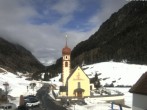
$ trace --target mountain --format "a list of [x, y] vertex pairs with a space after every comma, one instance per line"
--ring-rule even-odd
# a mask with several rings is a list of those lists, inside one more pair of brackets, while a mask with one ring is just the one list
[[[73, 48], [72, 53], [71, 51], [72, 67], [73, 68], [77, 65], [81, 65], [83, 61], [87, 64], [97, 63], [98, 62], [109, 61], [111, 60], [119, 62], [123, 60], [127, 61], [129, 63], [143, 64], [147, 64], [147, 36], [147, 6], [147, 2], [136, 2], [132, 1], [127, 4], [123, 7], [117, 12], [113, 13], [110, 18], [103, 23], [100, 27], [99, 30], [92, 35], [86, 40], [81, 42]], [[62, 59], [61, 58], [57, 60], [56, 64], [52, 65], [49, 67], [52, 71], [55, 70], [54, 73], [58, 69], [61, 73], [61, 63]]]
[[9, 71], [14, 73], [16, 72], [20, 72], [24, 73], [28, 72], [31, 73], [35, 73], [44, 69], [44, 66], [33, 56], [31, 52], [27, 50], [23, 47], [17, 44], [13, 44], [7, 41], [2, 38], [0, 38], [0, 67], [1, 67]]
[[110, 18], [101, 25], [98, 31], [94, 34], [87, 40], [80, 43], [73, 49], [72, 54], [72, 60], [73, 58], [75, 64], [80, 63], [84, 60], [87, 63], [93, 63], [103, 61], [112, 60], [117, 61], [126, 60], [131, 63], [147, 63], [147, 55], [146, 57], [147, 49], [147, 45], [146, 43], [147, 39], [146, 34], [147, 36], [147, 30], [146, 32], [147, 26], [147, 2], [130, 2], [130, 3], [126, 5], [116, 13], [112, 14]]

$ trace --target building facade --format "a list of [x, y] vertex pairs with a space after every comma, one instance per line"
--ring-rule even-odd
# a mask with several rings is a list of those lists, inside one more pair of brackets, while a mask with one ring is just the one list
[[133, 87], [128, 91], [132, 93], [133, 93], [133, 101], [132, 110], [147, 110], [147, 72], [145, 73], [144, 73], [136, 83], [134, 86], [133, 84]]
[[80, 67], [79, 66], [73, 71], [74, 72], [70, 74], [67, 80], [68, 92], [68, 96], [71, 97], [80, 97], [78, 98], [82, 97], [85, 97], [90, 96], [90, 81], [88, 77]]

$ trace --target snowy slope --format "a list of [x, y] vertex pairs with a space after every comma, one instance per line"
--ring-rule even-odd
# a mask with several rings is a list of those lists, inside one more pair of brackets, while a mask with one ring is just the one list
[[20, 78], [16, 75], [13, 75], [15, 74], [8, 72], [4, 72], [6, 73], [0, 73], [0, 89], [1, 87], [4, 91], [4, 86], [3, 85], [6, 81], [8, 83], [11, 90], [9, 94], [10, 95], [14, 96], [15, 97], [19, 97], [19, 96], [24, 94], [27, 90], [27, 87], [30, 83], [30, 81], [25, 80], [25, 78], [24, 77]]
[[[14, 100], [10, 100], [12, 99], [8, 98], [9, 102], [14, 103], [18, 106], [19, 104], [19, 99], [20, 95], [27, 96], [25, 95], [29, 95], [36, 94], [36, 91], [41, 87], [43, 82], [39, 81], [31, 80], [33, 81], [24, 80], [27, 78], [24, 76], [18, 77], [23, 73], [18, 73], [19, 75], [16, 75], [12, 73], [5, 70], [4, 72], [0, 72], [0, 87], [2, 90], [6, 90], [5, 89], [3, 84], [7, 82], [9, 85], [10, 89], [7, 89], [11, 91], [7, 94], [10, 95], [12, 95], [10, 96], [17, 98]], [[34, 89], [34, 91], [30, 86], [31, 83], [36, 83], [36, 85]], [[0, 69], [2, 69], [1, 67]]]
[[[109, 84], [113, 83], [112, 82], [113, 80], [115, 86], [120, 85], [122, 85], [127, 86], [127, 85], [131, 86], [136, 83], [136, 82], [140, 77], [141, 75], [147, 71], [147, 65], [143, 65], [129, 64], [121, 62], [119, 63], [120, 62], [115, 62], [109, 61], [111, 62], [103, 62], [90, 65], [86, 65], [82, 67], [84, 71], [88, 76], [90, 78], [96, 77], [95, 76], [96, 72], [99, 75], [98, 78], [101, 79], [100, 81], [102, 85]], [[52, 83], [57, 84], [58, 84], [60, 77], [61, 79], [61, 74], [58, 74], [60, 75], [54, 78], [50, 79]]]
[[101, 81], [100, 81], [102, 85], [103, 85], [107, 84], [105, 83], [110, 84], [113, 82], [111, 81], [117, 81], [114, 84], [115, 86], [120, 85], [132, 85], [139, 79], [141, 75], [147, 71], [147, 65], [142, 65], [130, 64], [114, 62], [101, 62], [103, 63], [98, 63], [90, 65], [83, 66], [82, 68], [83, 68], [85, 72], [89, 77], [90, 78], [94, 77], [96, 73], [100, 75], [97, 77], [101, 78]]

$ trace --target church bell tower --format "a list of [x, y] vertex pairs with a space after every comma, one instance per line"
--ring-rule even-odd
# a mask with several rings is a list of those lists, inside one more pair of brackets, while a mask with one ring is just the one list
[[71, 50], [67, 45], [67, 34], [66, 37], [66, 44], [64, 48], [62, 50], [62, 81], [64, 86], [65, 86], [68, 75], [69, 77], [70, 71], [70, 66], [71, 66], [70, 62], [70, 58]]

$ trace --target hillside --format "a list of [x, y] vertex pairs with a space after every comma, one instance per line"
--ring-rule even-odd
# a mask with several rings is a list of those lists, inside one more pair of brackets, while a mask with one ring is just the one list
[[147, 39], [146, 34], [147, 36], [147, 30], [146, 32], [147, 26], [147, 2], [131, 2], [125, 6], [116, 13], [115, 13], [105, 22], [101, 25], [100, 29], [87, 40], [78, 44], [73, 50], [72, 53], [72, 58], [75, 62], [74, 66], [76, 63], [81, 63], [82, 60], [85, 60], [86, 63], [92, 63], [96, 62], [105, 61], [113, 59], [115, 61], [120, 61], [124, 59], [131, 63], [147, 63], [147, 56], [146, 58], [147, 47], [146, 43]]
[[[87, 64], [91, 64], [93, 63], [105, 61], [109, 61], [111, 60], [120, 62], [120, 61], [124, 60], [128, 62], [129, 63], [143, 64], [147, 64], [147, 46], [146, 41], [147, 43], [147, 36], [146, 38], [147, 32], [147, 6], [147, 2], [130, 2], [127, 4], [117, 12], [111, 15], [111, 17], [101, 25], [98, 31], [96, 32], [85, 41], [80, 42], [72, 51], [71, 57], [72, 61], [72, 68], [73, 68], [77, 65], [81, 65], [83, 61]], [[56, 70], [61, 71], [61, 59], [62, 58], [58, 59], [56, 64], [49, 67], [53, 71], [54, 69], [56, 73]]]
[[[113, 84], [113, 86], [118, 87], [132, 86], [132, 85], [136, 83], [136, 82], [141, 76], [143, 74], [147, 71], [147, 65], [131, 64], [126, 63], [122, 62], [115, 62], [111, 61], [109, 62], [105, 62], [95, 63], [90, 65], [86, 65], [82, 66], [83, 71], [84, 71], [89, 78], [90, 79], [94, 78], [96, 73], [97, 75], [101, 85], [103, 86], [107, 86]], [[59, 75], [55, 77], [50, 79], [51, 82], [56, 84], [60, 84], [59, 81], [61, 77], [61, 74], [57, 74]]]
[[23, 47], [17, 44], [13, 44], [7, 41], [2, 38], [0, 38], [0, 67], [4, 68], [9, 71], [14, 73], [18, 71], [24, 73], [28, 72], [30, 73], [34, 73], [44, 69], [44, 67], [32, 54], [32, 53], [27, 50]]

